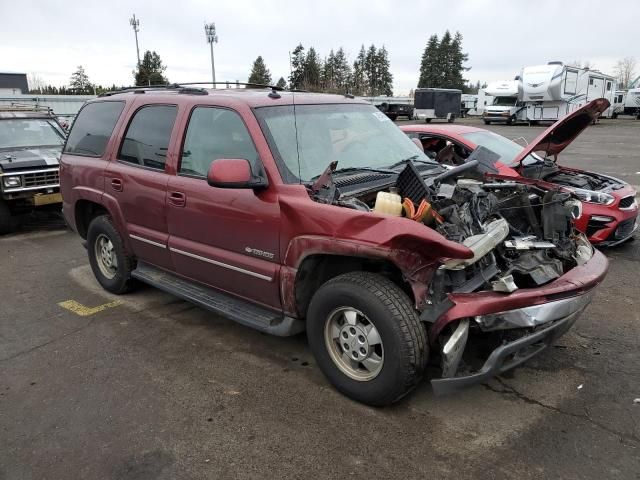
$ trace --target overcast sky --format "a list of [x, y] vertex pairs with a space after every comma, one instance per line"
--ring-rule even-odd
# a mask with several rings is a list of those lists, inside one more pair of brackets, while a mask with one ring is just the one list
[[451, 0], [394, 1], [372, 0], [363, 1], [341, 0], [306, 1], [191, 0], [169, 1], [72, 0], [58, 1], [0, 0], [0, 71], [35, 73], [48, 83], [60, 86], [68, 83], [69, 77], [78, 65], [84, 66], [92, 82], [105, 85], [131, 85], [136, 59], [134, 35], [128, 20], [134, 12], [140, 20], [139, 38], [141, 53], [148, 49], [157, 51], [167, 67], [166, 74], [171, 81], [206, 81], [210, 79], [210, 58], [203, 27], [205, 21], [216, 23], [220, 42], [215, 47], [216, 79], [246, 81], [253, 59], [262, 54], [275, 80], [289, 74], [288, 52], [301, 42], [305, 47], [314, 46], [323, 57], [333, 48], [343, 46], [352, 62], [361, 44], [385, 45], [389, 51], [395, 94], [405, 94], [416, 86], [421, 55], [429, 35], [458, 30], [464, 35], [463, 47], [469, 55], [467, 80], [491, 81], [512, 78], [523, 66], [545, 63], [550, 60], [589, 61], [602, 71], [612, 74], [616, 60], [626, 56], [635, 56], [640, 63], [640, 0], [597, 1]]

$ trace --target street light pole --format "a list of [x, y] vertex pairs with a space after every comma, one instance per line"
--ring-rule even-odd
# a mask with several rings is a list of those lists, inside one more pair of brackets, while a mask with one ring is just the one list
[[139, 47], [138, 40], [138, 36], [140, 21], [136, 17], [134, 13], [132, 17], [133, 18], [130, 18], [129, 22], [132, 27], [134, 31], [135, 38], [136, 44], [137, 60], [137, 64], [139, 68], [140, 62]]
[[216, 81], [215, 70], [214, 57], [213, 44], [218, 42], [218, 37], [216, 31], [215, 23], [211, 23], [209, 24], [205, 23], [205, 32], [207, 41], [210, 45], [212, 74], [213, 88], [216, 89]]

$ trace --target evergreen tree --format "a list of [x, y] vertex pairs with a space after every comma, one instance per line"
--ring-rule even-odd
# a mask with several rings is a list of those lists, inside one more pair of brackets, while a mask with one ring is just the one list
[[168, 84], [168, 79], [163, 74], [167, 67], [163, 65], [159, 55], [154, 51], [152, 52], [147, 50], [144, 55], [142, 60], [135, 73], [135, 82], [136, 86], [157, 85]]
[[378, 54], [375, 45], [372, 44], [368, 49], [366, 53], [364, 65], [365, 76], [368, 84], [368, 94], [372, 96], [378, 95], [379, 89], [379, 83]]
[[470, 70], [463, 65], [468, 59], [468, 55], [462, 51], [462, 36], [460, 32], [456, 32], [450, 47], [449, 76], [447, 84], [449, 88], [456, 88], [460, 89], [464, 88], [466, 81], [463, 77], [463, 72]]
[[276, 85], [276, 86], [280, 88], [285, 89], [287, 88], [287, 84], [284, 78], [282, 77], [280, 77]]
[[336, 63], [335, 54], [333, 49], [331, 49], [329, 55], [324, 61], [322, 71], [322, 90], [326, 92], [335, 92], [336, 88]]
[[390, 63], [388, 57], [388, 52], [384, 46], [378, 50], [377, 56], [379, 89], [379, 94], [389, 96], [393, 96], [393, 77], [390, 71]]
[[422, 88], [435, 87], [439, 83], [438, 79], [437, 60], [439, 45], [438, 36], [434, 34], [429, 38], [421, 59], [420, 73], [418, 85], [418, 88]]
[[337, 91], [344, 92], [348, 89], [351, 81], [351, 69], [344, 51], [342, 47], [340, 47], [335, 54], [334, 60], [335, 66], [335, 84]]
[[310, 47], [307, 53], [304, 64], [304, 75], [303, 86], [305, 90], [314, 91], [321, 91], [320, 83], [321, 79], [322, 66], [318, 55], [316, 51], [313, 47]]
[[74, 94], [93, 94], [93, 87], [89, 80], [89, 78], [82, 66], [78, 66], [76, 71], [72, 75], [69, 83], [70, 87]]
[[353, 65], [352, 88], [352, 93], [355, 95], [362, 95], [366, 92], [368, 85], [366, 76], [365, 72], [366, 52], [363, 44]]
[[452, 65], [451, 44], [452, 40], [450, 32], [447, 29], [441, 40], [438, 48], [436, 57], [437, 87], [440, 88], [446, 88], [450, 85]]
[[305, 49], [302, 44], [299, 44], [293, 51], [291, 55], [291, 72], [289, 80], [290, 89], [294, 90], [303, 88], [305, 69], [306, 58], [305, 53]]
[[252, 68], [251, 72], [248, 79], [248, 83], [252, 83], [266, 85], [271, 85], [272, 81], [270, 72], [266, 66], [262, 57], [258, 56], [254, 62]]

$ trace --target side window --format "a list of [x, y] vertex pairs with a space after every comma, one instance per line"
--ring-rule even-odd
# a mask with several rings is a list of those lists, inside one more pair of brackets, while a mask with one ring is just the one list
[[606, 91], [611, 91], [612, 85], [612, 84], [609, 80], [606, 84]]
[[169, 143], [178, 108], [174, 105], [149, 105], [142, 108], [135, 113], [128, 127], [117, 159], [141, 166], [164, 170]]
[[76, 118], [67, 140], [64, 152], [70, 154], [75, 155], [99, 157], [103, 155], [107, 144], [119, 117], [124, 108], [125, 102], [119, 101], [101, 101], [87, 104], [80, 112]]
[[179, 173], [194, 176], [206, 177], [210, 164], [217, 159], [247, 159], [255, 170], [259, 160], [257, 151], [246, 127], [240, 116], [235, 112], [227, 109], [212, 107], [196, 107], [192, 112], [187, 129], [182, 152]]

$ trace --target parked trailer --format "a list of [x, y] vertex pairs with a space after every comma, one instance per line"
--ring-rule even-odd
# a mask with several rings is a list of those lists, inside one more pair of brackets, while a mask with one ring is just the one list
[[482, 117], [485, 124], [496, 123], [504, 123], [511, 125], [520, 121], [526, 121], [526, 107], [518, 97], [518, 80], [510, 80], [506, 81], [501, 81], [493, 82], [486, 87], [485, 92], [493, 97], [492, 103], [485, 107]]
[[395, 97], [379, 96], [377, 97], [358, 97], [372, 104], [377, 108], [388, 116], [391, 120], [395, 120], [401, 116], [405, 116], [409, 119], [411, 119], [413, 115], [413, 98], [409, 97]]
[[446, 119], [450, 124], [454, 121], [456, 117], [460, 116], [462, 91], [458, 89], [426, 88], [419, 88], [415, 90], [414, 103], [414, 114], [413, 118], [416, 120], [424, 120], [429, 124], [433, 118]]
[[[550, 62], [546, 65], [541, 65], [525, 67], [520, 74], [518, 84], [518, 97], [526, 107], [526, 120], [533, 123], [541, 121], [550, 121], [554, 122], [597, 98], [606, 98], [613, 105], [616, 83], [615, 78], [598, 71], [585, 68], [580, 68], [564, 65], [560, 62]], [[606, 118], [612, 117], [614, 109], [610, 107], [600, 115]]]
[[640, 121], [640, 76], [630, 83], [624, 100], [622, 113], [626, 115], [631, 115]]
[[476, 94], [461, 94], [461, 116], [465, 117], [469, 115], [477, 115], [478, 95]]
[[620, 115], [624, 114], [626, 95], [627, 97], [627, 90], [616, 90], [614, 97], [613, 109], [612, 114], [612, 118], [616, 118]]
[[478, 92], [478, 100], [475, 113], [477, 115], [482, 115], [488, 106], [493, 104], [494, 97], [486, 92], [486, 88], [481, 88]]

